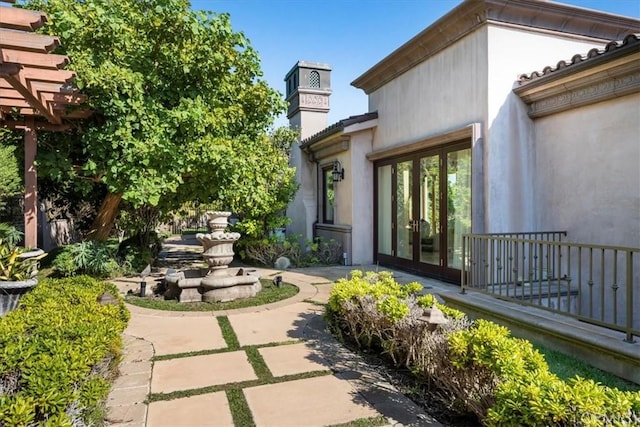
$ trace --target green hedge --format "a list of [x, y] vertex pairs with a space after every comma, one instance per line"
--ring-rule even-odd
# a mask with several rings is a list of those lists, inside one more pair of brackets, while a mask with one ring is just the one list
[[[129, 314], [115, 287], [111, 284], [83, 276], [71, 278], [43, 280], [30, 292], [22, 298], [17, 309], [0, 319], [0, 426], [18, 426], [39, 424], [50, 425], [76, 425], [97, 407], [98, 403], [106, 397], [110, 386], [108, 378], [115, 367], [122, 348], [121, 334], [129, 320]], [[115, 304], [100, 304], [97, 299], [106, 291], [118, 298]]]
[[[360, 345], [388, 355], [396, 365], [408, 368], [419, 381], [437, 388], [442, 399], [453, 409], [463, 413], [473, 413], [486, 426], [595, 426], [608, 425], [625, 426], [640, 425], [640, 393], [605, 387], [592, 381], [576, 377], [566, 382], [550, 372], [543, 355], [525, 340], [512, 337], [508, 329], [486, 320], [470, 321], [460, 312], [439, 304], [432, 295], [420, 296], [421, 288], [419, 284], [400, 285], [387, 273], [374, 274], [355, 271], [351, 279], [338, 281], [332, 290], [327, 307], [327, 319], [333, 330]], [[434, 304], [442, 310], [450, 322], [434, 329], [419, 320], [424, 308]]]

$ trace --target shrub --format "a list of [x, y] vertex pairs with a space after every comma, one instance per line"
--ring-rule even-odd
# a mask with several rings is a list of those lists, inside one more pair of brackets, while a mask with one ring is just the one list
[[288, 236], [285, 240], [276, 236], [271, 236], [267, 238], [255, 240], [244, 240], [240, 243], [243, 248], [239, 251], [243, 258], [254, 261], [262, 265], [272, 267], [277, 259], [281, 257], [287, 257], [295, 267], [302, 267], [319, 263], [329, 265], [340, 264], [342, 257], [342, 245], [333, 239], [326, 241], [320, 238], [315, 239], [315, 241], [309, 241], [302, 247], [299, 242], [299, 236]]
[[640, 393], [607, 388], [592, 381], [576, 377], [566, 382], [549, 372], [545, 371], [535, 375], [527, 372], [521, 376], [510, 378], [498, 386], [495, 405], [489, 409], [485, 423], [490, 426], [511, 425], [526, 425], [530, 426], [547, 425], [578, 426], [604, 426], [608, 425], [627, 426], [636, 426], [640, 424]]
[[97, 241], [85, 241], [83, 242], [64, 246], [63, 249], [57, 256], [52, 263], [55, 269], [61, 276], [68, 277], [80, 274], [85, 274], [101, 278], [112, 277], [125, 272], [127, 265], [120, 263], [117, 257], [115, 248], [106, 243]]
[[340, 264], [342, 261], [343, 250], [342, 249], [342, 244], [334, 239], [326, 241], [320, 238], [317, 238], [313, 249], [314, 255], [319, 263], [327, 265], [331, 265]]
[[0, 281], [22, 281], [30, 279], [36, 275], [38, 266], [38, 261], [47, 255], [43, 253], [25, 258], [22, 257], [31, 250], [23, 247], [16, 246], [23, 234], [17, 230], [11, 225], [0, 223]]
[[118, 296], [117, 290], [113, 285], [84, 276], [69, 279], [45, 279], [20, 300], [19, 307], [0, 320], [0, 425], [29, 425], [43, 423], [54, 425], [70, 425], [75, 418], [91, 411], [108, 394], [109, 384], [106, 377], [119, 356], [122, 345], [120, 334], [126, 326], [129, 315], [121, 298], [117, 297], [117, 304], [100, 305], [98, 298], [104, 291]]
[[[551, 373], [543, 356], [528, 341], [512, 337], [508, 329], [485, 320], [470, 322], [463, 313], [440, 304], [433, 295], [417, 295], [423, 288], [417, 283], [402, 286], [396, 283], [390, 273], [363, 273], [355, 270], [350, 279], [337, 281], [328, 300], [326, 316], [331, 329], [341, 337], [351, 340], [358, 346], [376, 350], [389, 357], [395, 365], [408, 368], [419, 382], [435, 387], [438, 391], [437, 395], [455, 411], [473, 414], [486, 425], [540, 426], [553, 425], [567, 426], [640, 425], [640, 393], [619, 391], [577, 377], [566, 382]], [[450, 322], [434, 329], [419, 320], [424, 308], [434, 306], [441, 309]]]

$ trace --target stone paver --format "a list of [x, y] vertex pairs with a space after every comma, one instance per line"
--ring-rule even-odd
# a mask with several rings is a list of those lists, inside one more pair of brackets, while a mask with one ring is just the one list
[[[293, 298], [263, 306], [216, 312], [166, 312], [130, 306], [131, 320], [125, 334], [125, 348], [119, 370], [121, 376], [114, 381], [107, 403], [108, 409], [106, 425], [122, 427], [176, 427], [233, 426], [233, 420], [225, 391], [145, 404], [150, 393], [168, 393], [258, 379], [244, 350], [152, 361], [154, 355], [166, 355], [227, 348], [215, 316], [227, 315], [241, 346], [258, 345], [298, 340], [298, 343], [264, 347], [258, 349], [270, 371], [276, 377], [330, 369], [333, 374], [244, 388], [243, 392], [257, 426], [276, 427], [296, 426], [310, 427], [343, 423], [358, 419], [383, 415], [391, 425], [438, 426], [438, 422], [426, 416], [422, 410], [391, 386], [359, 357], [348, 351], [327, 333], [322, 318], [323, 306], [306, 302], [326, 303], [335, 280], [347, 276], [353, 267], [312, 268], [281, 272], [262, 268], [260, 273], [265, 277], [281, 274], [284, 280], [299, 287], [300, 292]], [[196, 242], [175, 242], [164, 244], [164, 253], [159, 261], [164, 267], [183, 268], [194, 263], [200, 263], [201, 246]], [[123, 291], [138, 285], [134, 280], [123, 280], [119, 285]], [[401, 281], [412, 281], [413, 276], [405, 275]]]
[[282, 307], [274, 310], [250, 313], [234, 314], [227, 316], [238, 338], [240, 345], [255, 345], [286, 341], [302, 338], [304, 327], [315, 314], [321, 310], [319, 307], [306, 303], [298, 303]]
[[149, 392], [149, 384], [143, 386], [120, 389], [112, 389], [107, 399], [108, 406], [121, 406], [134, 405], [145, 401]]
[[163, 355], [217, 349], [226, 347], [221, 331], [215, 318], [211, 315], [205, 316], [163, 317], [161, 311], [156, 315], [136, 315], [132, 317], [125, 332], [129, 335], [143, 337], [153, 343], [156, 355]]
[[151, 393], [167, 393], [180, 390], [196, 389], [208, 386], [252, 380], [257, 378], [253, 369], [248, 360], [244, 350], [224, 353], [195, 356], [157, 361], [154, 364], [151, 388]]
[[198, 427], [213, 426], [217, 427], [234, 426], [233, 421], [226, 396], [224, 392], [217, 392], [206, 394], [166, 401], [162, 401], [152, 402], [149, 406], [149, 412], [147, 422], [147, 427]]
[[147, 408], [145, 404], [139, 403], [138, 404], [121, 406], [113, 406], [108, 408], [107, 415], [107, 421], [111, 424], [131, 424], [136, 423], [139, 425], [144, 425], [144, 421], [147, 413]]
[[317, 291], [316, 295], [309, 300], [316, 302], [323, 304], [327, 304], [332, 288], [333, 290], [333, 283], [317, 283], [313, 285], [316, 287]]
[[310, 348], [304, 343], [295, 344], [272, 347], [265, 347], [258, 350], [265, 361], [272, 374], [276, 377], [320, 370], [328, 370], [330, 368], [325, 358], [318, 352]]
[[356, 393], [348, 381], [339, 379], [331, 375], [313, 378], [291, 381], [269, 385], [265, 385], [244, 389], [245, 396], [253, 415], [256, 426], [264, 427], [306, 426], [304, 427], [322, 426], [343, 423], [361, 418], [375, 417], [381, 415]]

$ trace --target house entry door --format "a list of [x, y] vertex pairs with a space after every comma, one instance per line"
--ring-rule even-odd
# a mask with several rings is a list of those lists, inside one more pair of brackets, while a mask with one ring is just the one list
[[399, 267], [449, 281], [460, 282], [462, 235], [471, 232], [471, 149], [468, 143], [451, 145], [398, 158], [379, 162], [376, 166], [376, 214], [376, 249], [377, 260], [384, 265]]

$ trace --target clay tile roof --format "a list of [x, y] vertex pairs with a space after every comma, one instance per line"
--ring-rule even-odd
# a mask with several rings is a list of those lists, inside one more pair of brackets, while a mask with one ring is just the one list
[[546, 66], [540, 71], [534, 71], [529, 74], [521, 74], [518, 79], [520, 85], [523, 85], [546, 76], [552, 75], [560, 70], [573, 67], [580, 63], [584, 63], [595, 60], [597, 58], [602, 58], [609, 54], [617, 51], [622, 48], [629, 49], [640, 49], [640, 34], [629, 34], [621, 41], [611, 41], [602, 49], [594, 48], [588, 51], [585, 55], [577, 54], [572, 57], [570, 61], [560, 60], [555, 67], [551, 66]]
[[377, 118], [378, 114], [376, 111], [348, 117], [337, 122], [331, 125], [311, 136], [301, 141], [300, 147], [303, 148], [312, 144], [326, 137], [344, 130], [345, 127]]

